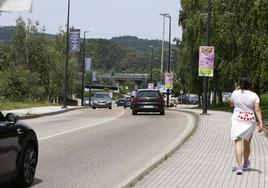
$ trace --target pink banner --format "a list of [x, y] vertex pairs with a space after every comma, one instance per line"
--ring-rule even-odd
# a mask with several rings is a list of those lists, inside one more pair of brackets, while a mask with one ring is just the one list
[[202, 76], [213, 77], [214, 61], [215, 54], [214, 51], [214, 47], [212, 46], [200, 46], [199, 51], [199, 76]]

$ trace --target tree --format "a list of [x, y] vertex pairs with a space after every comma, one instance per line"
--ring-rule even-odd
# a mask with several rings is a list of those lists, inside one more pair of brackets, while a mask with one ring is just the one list
[[[253, 82], [253, 88], [257, 93], [261, 93], [267, 91], [267, 78], [268, 70], [267, 62], [268, 40], [267, 35], [268, 29], [267, 14], [268, 3], [263, 0], [251, 0], [247, 1], [239, 0], [228, 0], [224, 1], [212, 1], [212, 20], [211, 25], [212, 33], [211, 42], [215, 49], [216, 53], [214, 73], [214, 77], [210, 79], [209, 86], [209, 91], [213, 91], [218, 94], [220, 103], [222, 91], [233, 91], [235, 83], [242, 77], [248, 77]], [[181, 81], [191, 92], [195, 92], [202, 91], [202, 87], [201, 79], [197, 77], [198, 47], [205, 44], [205, 30], [207, 22], [207, 16], [206, 11], [207, 1], [181, 0], [182, 7], [179, 23], [182, 27], [183, 31], [182, 41], [179, 45], [179, 54], [182, 62], [177, 71], [180, 75]]]

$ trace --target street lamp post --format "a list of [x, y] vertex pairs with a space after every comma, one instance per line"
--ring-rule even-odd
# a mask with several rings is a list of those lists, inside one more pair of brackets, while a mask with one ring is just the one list
[[83, 44], [84, 42], [83, 51], [82, 66], [82, 84], [81, 99], [81, 106], [84, 106], [84, 81], [85, 67], [85, 49], [86, 43], [85, 36], [87, 32], [90, 32], [88, 31], [84, 31], [84, 37], [83, 42], [84, 40]]
[[91, 66], [90, 73], [90, 77], [89, 90], [89, 94], [88, 98], [89, 102], [89, 106], [91, 106], [91, 101], [90, 103], [91, 99], [91, 94], [93, 82], [92, 78], [93, 76], [92, 72], [93, 74], [93, 67], [94, 63], [93, 65], [94, 56], [95, 52], [90, 52], [92, 61]]
[[[171, 16], [169, 15], [167, 16], [165, 16], [169, 18], [169, 45], [168, 60], [168, 73], [172, 72], [171, 71]], [[169, 101], [170, 89], [167, 89], [167, 105], [169, 108]]]
[[162, 80], [163, 67], [164, 55], [164, 44], [165, 30], [165, 17], [169, 15], [170, 14], [164, 13], [159, 14], [162, 16], [163, 16], [163, 31], [162, 44], [161, 59], [161, 82]]
[[70, 0], [68, 0], [68, 4], [67, 21], [67, 26], [66, 43], [66, 60], [64, 72], [64, 89], [63, 104], [63, 108], [67, 108], [67, 99], [68, 93], [67, 95], [68, 89], [68, 67], [69, 51], [69, 27], [70, 11]]
[[[208, 103], [207, 99], [208, 85], [208, 78], [206, 75], [203, 80], [203, 88], [204, 92], [203, 103], [203, 110], [202, 114], [207, 114], [207, 109]], [[211, 12], [211, 0], [208, 0], [208, 17], [207, 28], [206, 32], [207, 36], [207, 46], [211, 45], [210, 44], [210, 28]]]
[[150, 82], [153, 82], [152, 74], [154, 61], [154, 48], [151, 44], [149, 47], [150, 47], [152, 51], [151, 52], [151, 61], [150, 70], [151, 68], [150, 77]]

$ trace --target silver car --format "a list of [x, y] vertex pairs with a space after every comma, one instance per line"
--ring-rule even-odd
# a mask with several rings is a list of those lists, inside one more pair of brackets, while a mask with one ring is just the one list
[[94, 97], [91, 98], [91, 104], [93, 109], [100, 108], [107, 108], [112, 109], [112, 100], [108, 92], [96, 92], [94, 96]]

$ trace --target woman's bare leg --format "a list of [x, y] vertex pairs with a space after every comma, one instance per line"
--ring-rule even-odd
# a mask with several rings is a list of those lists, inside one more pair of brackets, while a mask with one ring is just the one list
[[252, 137], [252, 135], [249, 140], [244, 140], [244, 148], [243, 152], [244, 156], [244, 162], [245, 162], [249, 159], [250, 151], [250, 145]]
[[241, 138], [239, 138], [235, 140], [235, 153], [237, 165], [240, 166], [242, 165], [242, 157], [243, 151], [242, 146], [242, 142]]

